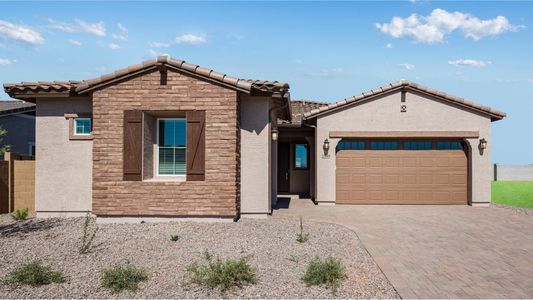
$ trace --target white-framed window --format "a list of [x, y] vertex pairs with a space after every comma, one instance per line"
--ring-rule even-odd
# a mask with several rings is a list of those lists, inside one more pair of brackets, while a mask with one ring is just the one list
[[92, 119], [90, 118], [75, 118], [74, 121], [74, 135], [91, 135], [92, 133]]
[[155, 163], [157, 172], [157, 176], [186, 176], [186, 131], [187, 123], [185, 118], [157, 118], [157, 144], [155, 156]]

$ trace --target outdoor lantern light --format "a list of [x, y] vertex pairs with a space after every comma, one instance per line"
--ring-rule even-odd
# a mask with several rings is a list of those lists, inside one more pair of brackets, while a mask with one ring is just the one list
[[329, 149], [330, 145], [329, 144], [329, 140], [326, 138], [323, 143], [324, 156], [328, 156]]
[[278, 130], [279, 129], [276, 128], [272, 129], [271, 134], [272, 141], [277, 141], [278, 137]]
[[479, 149], [486, 149], [487, 147], [487, 140], [484, 138], [483, 137], [480, 141], [479, 147], [481, 148]]

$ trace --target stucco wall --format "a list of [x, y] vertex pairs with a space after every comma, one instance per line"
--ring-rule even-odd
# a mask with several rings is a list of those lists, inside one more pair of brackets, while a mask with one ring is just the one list
[[269, 115], [270, 99], [267, 97], [253, 97], [242, 95], [240, 104], [241, 112], [240, 118], [241, 124], [241, 201], [241, 215], [244, 217], [258, 215], [265, 216], [270, 210], [271, 182], [270, 159], [271, 140], [270, 135]]
[[[318, 117], [317, 126], [316, 142], [320, 150], [317, 154], [317, 179], [316, 200], [320, 203], [335, 203], [335, 148], [340, 139], [334, 138], [329, 138], [329, 131], [444, 131], [448, 130], [459, 131], [479, 131], [480, 138], [485, 138], [488, 142], [488, 148], [481, 154], [478, 148], [479, 139], [467, 139], [471, 149], [471, 174], [472, 180], [471, 200], [473, 205], [486, 204], [491, 201], [490, 184], [492, 176], [491, 155], [492, 142], [491, 137], [491, 122], [489, 118], [445, 103], [433, 98], [410, 92], [406, 93], [406, 103], [401, 103], [401, 93], [397, 92], [392, 94], [383, 96], [372, 101], [332, 112]], [[327, 137], [330, 142], [329, 158], [323, 157], [322, 144]], [[401, 104], [407, 104], [407, 112], [400, 112]]]
[[494, 164], [494, 181], [533, 181], [533, 165], [510, 165]]
[[64, 113], [90, 113], [92, 109], [91, 100], [51, 99], [37, 100], [36, 135], [35, 196], [35, 206], [38, 217], [69, 215], [79, 215], [91, 210], [92, 196], [92, 140], [69, 140], [69, 120], [64, 117]]
[[14, 114], [0, 117], [0, 126], [7, 131], [7, 135], [2, 138], [2, 144], [10, 145], [10, 151], [16, 153], [26, 155], [30, 155], [30, 142], [35, 144], [35, 118], [32, 114]]

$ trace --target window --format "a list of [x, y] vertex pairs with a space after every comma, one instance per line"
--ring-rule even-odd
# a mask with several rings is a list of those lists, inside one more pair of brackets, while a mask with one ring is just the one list
[[179, 175], [186, 175], [186, 119], [166, 119], [158, 119], [158, 123], [157, 160], [158, 175], [166, 176]]
[[432, 142], [430, 141], [406, 141], [404, 144], [404, 150], [430, 150], [434, 147], [432, 147]]
[[457, 141], [438, 141], [437, 144], [437, 150], [463, 150], [463, 147], [461, 143]]
[[307, 169], [308, 167], [308, 145], [306, 144], [295, 144], [294, 153], [295, 151], [294, 158], [294, 168], [297, 169]]
[[91, 118], [75, 118], [74, 121], [74, 134], [77, 135], [90, 135], [92, 132], [92, 122]]
[[336, 148], [338, 152], [338, 150], [365, 150], [365, 142], [363, 141], [347, 141], [343, 140], [339, 142]]
[[397, 150], [398, 148], [398, 142], [396, 141], [371, 141], [370, 148], [372, 150]]

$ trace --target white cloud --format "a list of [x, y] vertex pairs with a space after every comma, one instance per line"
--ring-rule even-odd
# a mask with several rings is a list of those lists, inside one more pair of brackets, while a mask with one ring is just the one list
[[97, 23], [88, 23], [82, 20], [77, 19], [75, 20], [78, 25], [79, 25], [82, 30], [82, 31], [99, 36], [105, 36], [106, 34], [106, 30], [104, 22], [101, 21]]
[[118, 22], [117, 26], [119, 30], [119, 33], [115, 34], [112, 34], [112, 37], [119, 40], [127, 41], [129, 37], [128, 29], [123, 25], [119, 23]]
[[115, 50], [121, 49], [121, 48], [118, 44], [112, 43], [111, 42], [108, 46], [110, 49]]
[[0, 65], [11, 65], [12, 63], [12, 61], [8, 59], [6, 59], [0, 58]]
[[175, 39], [176, 43], [199, 44], [202, 44], [207, 42], [207, 41], [205, 37], [192, 34], [185, 34], [183, 35], [177, 36]]
[[394, 48], [393, 47], [392, 43], [387, 43], [386, 46], [387, 50], [388, 49]]
[[39, 45], [44, 43], [44, 38], [38, 32], [34, 30], [29, 27], [22, 25], [16, 25], [12, 23], [6, 21], [0, 20], [0, 38], [2, 38], [19, 42], [32, 45]]
[[404, 68], [407, 70], [413, 70], [415, 69], [415, 65], [407, 63], [402, 63], [397, 65], [397, 66]]
[[490, 61], [486, 61], [470, 59], [458, 59], [460, 60], [448, 61], [448, 64], [456, 66], [465, 66], [480, 67], [484, 67], [491, 64], [491, 62]]
[[82, 44], [83, 43], [77, 40], [69, 39], [69, 43], [75, 46], [81, 46]]
[[91, 34], [98, 36], [105, 36], [106, 32], [105, 23], [101, 21], [96, 23], [89, 23], [83, 20], [75, 19], [75, 24], [59, 21], [49, 18], [48, 20], [49, 24], [48, 27], [56, 29], [62, 31], [71, 33], [76, 32], [83, 32]]
[[327, 69], [323, 69], [318, 72], [313, 73], [309, 73], [305, 74], [305, 76], [312, 77], [317, 77], [330, 78], [335, 77], [344, 73], [344, 69], [340, 67], [336, 67], [338, 68]]
[[152, 42], [150, 44], [149, 42], [149, 47], [154, 48], [167, 48], [171, 46], [171, 45], [172, 44], [168, 43]]
[[104, 66], [99, 66], [101, 67], [96, 67], [95, 70], [102, 73], [103, 72], [104, 72], [108, 69]]
[[376, 23], [376, 27], [382, 32], [396, 38], [407, 37], [418, 43], [434, 43], [443, 42], [445, 36], [456, 30], [460, 30], [463, 34], [465, 38], [470, 38], [476, 41], [487, 36], [495, 36], [510, 31], [516, 31], [526, 27], [524, 26], [511, 24], [505, 16], [498, 16], [492, 19], [481, 20], [471, 14], [458, 12], [449, 12], [443, 9], [437, 8], [432, 11], [428, 16], [422, 16], [413, 14], [406, 18], [397, 17], [393, 17], [390, 23]]

